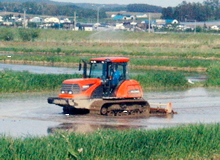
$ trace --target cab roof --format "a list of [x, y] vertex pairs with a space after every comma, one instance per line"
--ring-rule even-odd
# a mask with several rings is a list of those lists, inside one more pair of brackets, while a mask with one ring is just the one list
[[104, 61], [109, 60], [111, 62], [120, 63], [127, 62], [131, 59], [124, 57], [100, 57], [98, 58], [93, 58], [89, 60], [92, 61]]

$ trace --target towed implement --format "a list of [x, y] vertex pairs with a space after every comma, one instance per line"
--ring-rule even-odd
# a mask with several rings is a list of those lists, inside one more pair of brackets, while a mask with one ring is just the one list
[[[63, 113], [78, 113], [82, 111], [87, 111], [87, 113], [95, 113], [103, 115], [119, 116], [124, 115], [135, 115], [139, 114], [146, 115], [153, 113], [172, 114], [173, 112], [171, 104], [167, 105], [167, 108], [155, 107], [157, 108], [150, 107], [150, 105], [143, 97], [143, 93], [142, 88], [139, 83], [135, 80], [129, 79], [128, 74], [127, 65], [129, 61], [129, 58], [123, 57], [103, 57], [99, 58], [92, 58], [88, 63], [83, 60], [83, 78], [79, 79], [73, 79], [63, 80], [61, 92], [58, 97], [48, 97], [48, 103], [58, 105], [63, 107]], [[82, 65], [80, 62], [79, 68], [81, 71]], [[87, 73], [88, 64], [90, 69]]]

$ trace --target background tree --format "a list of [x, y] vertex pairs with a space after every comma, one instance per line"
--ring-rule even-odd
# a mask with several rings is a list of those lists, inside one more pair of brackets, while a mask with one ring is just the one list
[[162, 7], [155, 6], [146, 4], [130, 4], [128, 5], [127, 6], [127, 11], [130, 12], [148, 12], [157, 13], [161, 13], [162, 9]]
[[[0, 3], [0, 10], [4, 11], [5, 7], [6, 8], [8, 12], [13, 12], [24, 13], [24, 11], [25, 9], [27, 14], [45, 15], [55, 16], [59, 15], [68, 16], [74, 16], [74, 12], [77, 12], [78, 18], [93, 18], [97, 17], [97, 11], [94, 9], [82, 8], [75, 5], [60, 5], [48, 3], [41, 3], [31, 2], [17, 3], [13, 3], [3, 2], [5, 3]], [[100, 9], [100, 18], [106, 18], [107, 16], [104, 10], [102, 9]]]
[[162, 17], [160, 18], [165, 19], [173, 19], [174, 18], [173, 9], [172, 7], [166, 7], [168, 8], [163, 8], [162, 11]]
[[184, 1], [180, 4], [177, 6], [173, 8], [167, 7], [168, 8], [163, 8], [162, 13], [162, 18], [168, 19], [171, 18], [176, 19], [180, 21], [200, 21], [215, 20], [220, 19], [220, 4], [219, 0], [207, 0], [202, 3], [188, 3], [185, 1]]

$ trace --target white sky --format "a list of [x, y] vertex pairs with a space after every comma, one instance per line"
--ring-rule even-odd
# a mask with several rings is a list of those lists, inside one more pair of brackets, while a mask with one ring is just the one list
[[[130, 4], [139, 3], [153, 5], [164, 7], [168, 7], [169, 6], [174, 7], [181, 3], [182, 3], [183, 0], [52, 0], [55, 1], [64, 2], [81, 3], [89, 3], [106, 4]], [[186, 2], [195, 2], [195, 3], [199, 2], [201, 3], [205, 1], [206, 0], [186, 0]]]

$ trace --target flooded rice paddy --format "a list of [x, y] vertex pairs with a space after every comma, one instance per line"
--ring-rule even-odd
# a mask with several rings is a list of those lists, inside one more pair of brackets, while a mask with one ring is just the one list
[[77, 70], [79, 69], [73, 68], [56, 67], [39, 66], [29, 65], [22, 65], [12, 64], [8, 64], [0, 63], [0, 71], [5, 70], [23, 71], [28, 71], [32, 73], [45, 74], [73, 74], [80, 73], [78, 74], [82, 73]]
[[[174, 111], [178, 112], [178, 114], [170, 115], [145, 117], [108, 117], [97, 115], [68, 115], [62, 114], [62, 108], [58, 106], [47, 103], [47, 98], [51, 96], [57, 96], [58, 92], [42, 93], [30, 93], [0, 94], [0, 133], [15, 136], [39, 135], [41, 136], [50, 134], [57, 130], [64, 130], [72, 132], [81, 132], [83, 133], [93, 131], [100, 129], [128, 129], [132, 128], [137, 129], [155, 129], [175, 126], [180, 125], [200, 123], [220, 123], [220, 89], [196, 88], [186, 90], [178, 91], [150, 92], [146, 91], [144, 97], [150, 103], [165, 103], [172, 102]], [[52, 73], [61, 72], [62, 68], [54, 67], [44, 67], [34, 66], [38, 72]], [[33, 68], [29, 66], [19, 65], [15, 68], [22, 70], [21, 68], [24, 67], [24, 70]], [[7, 67], [11, 70], [10, 65], [0, 64], [0, 70]], [[33, 69], [28, 71], [33, 72]]]

